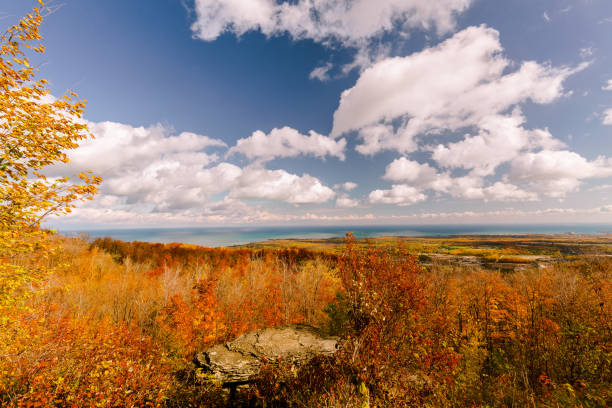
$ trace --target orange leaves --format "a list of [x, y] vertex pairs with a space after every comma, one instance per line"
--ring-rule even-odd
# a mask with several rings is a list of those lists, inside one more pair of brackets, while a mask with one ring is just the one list
[[[152, 244], [140, 242], [123, 242], [106, 238], [94, 241], [93, 246], [106, 250], [122, 263], [126, 260], [150, 263], [155, 268], [147, 273], [152, 277], [161, 277], [165, 269], [180, 270], [183, 275], [217, 282], [215, 292], [219, 312], [223, 314], [225, 326], [224, 340], [234, 338], [251, 330], [279, 324], [302, 322], [315, 325], [323, 325], [326, 318], [322, 311], [323, 306], [333, 298], [340, 285], [334, 269], [334, 256], [301, 250], [288, 249], [259, 251], [243, 249], [207, 248], [181, 244]], [[186, 292], [182, 295], [184, 301], [189, 303], [193, 297]]]
[[[17, 406], [154, 406], [213, 406], [224, 399], [216, 387], [194, 382], [189, 366], [193, 353], [264, 326], [302, 321], [323, 327], [320, 311], [324, 307], [337, 332], [342, 334], [341, 349], [334, 357], [319, 358], [300, 370], [287, 361], [285, 376], [280, 376], [273, 366], [265, 373], [250, 396], [284, 406], [441, 406], [609, 406], [612, 377], [609, 316], [612, 260], [606, 258], [582, 263], [565, 263], [550, 268], [503, 274], [491, 271], [434, 265], [424, 270], [401, 249], [387, 247], [356, 249], [350, 240], [341, 258], [292, 250], [253, 251], [99, 240], [92, 248], [79, 239], [63, 239], [63, 245], [43, 262], [56, 271], [45, 290], [28, 301], [29, 313], [19, 308], [0, 308], [0, 315], [19, 323], [0, 333], [0, 405]], [[39, 253], [32, 247], [31, 258], [37, 258]], [[345, 331], [347, 320], [353, 328]]]
[[343, 350], [339, 355], [339, 363], [354, 372], [353, 382], [361, 382], [369, 390], [368, 395], [381, 405], [396, 406], [417, 406], [425, 404], [421, 396], [431, 392], [433, 378], [438, 383], [446, 383], [457, 364], [456, 351], [442, 343], [433, 330], [445, 325], [444, 319], [440, 315], [430, 323], [425, 312], [427, 303], [425, 296], [427, 285], [422, 278], [423, 272], [416, 260], [400, 248], [378, 248], [371, 246], [361, 250], [355, 247], [353, 237], [349, 235], [345, 251], [338, 261], [339, 273], [345, 292], [350, 330]]
[[415, 258], [400, 250], [382, 249], [370, 247], [365, 251], [360, 251], [354, 247], [352, 235], [348, 235], [346, 251], [339, 260], [339, 274], [351, 306], [351, 312], [355, 330], [359, 331], [371, 324], [389, 326], [394, 320], [406, 318], [406, 314], [417, 310], [424, 305], [424, 285], [418, 280], [421, 269], [418, 265]]
[[167, 345], [174, 349], [182, 356], [188, 359], [196, 352], [214, 344], [225, 330], [222, 314], [217, 310], [217, 301], [214, 295], [215, 283], [211, 281], [198, 281], [193, 289], [191, 302], [186, 302], [180, 293], [172, 296], [168, 305], [164, 307], [156, 320], [160, 327], [163, 336], [167, 341]]
[[66, 316], [56, 317], [50, 316], [45, 321], [29, 319], [25, 314], [22, 318], [24, 334], [29, 337], [30, 347], [14, 354], [12, 358], [0, 360], [0, 369], [9, 374], [0, 380], [0, 403], [18, 407], [55, 406], [77, 407], [86, 406], [142, 406], [160, 404], [172, 383], [169, 370], [162, 364], [165, 357], [162, 351], [141, 333], [129, 326], [112, 324], [108, 320], [94, 321]]

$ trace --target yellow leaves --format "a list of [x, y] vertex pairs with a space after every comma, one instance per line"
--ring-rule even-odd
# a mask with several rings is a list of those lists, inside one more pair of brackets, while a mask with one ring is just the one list
[[29, 68], [30, 66], [28, 59], [20, 59], [13, 57], [12, 60], [16, 63], [20, 65], [23, 65]]
[[0, 147], [0, 306], [18, 302], [25, 292], [19, 290], [23, 285], [45, 274], [45, 268], [32, 269], [14, 265], [14, 259], [30, 250], [34, 246], [41, 250], [50, 248], [43, 242], [47, 233], [38, 229], [42, 220], [48, 215], [69, 213], [78, 201], [92, 199], [102, 179], [90, 174], [79, 175], [76, 182], [70, 182], [70, 177], [61, 177], [51, 181], [44, 175], [44, 170], [48, 165], [69, 161], [66, 151], [77, 147], [80, 140], [91, 136], [85, 125], [75, 122], [74, 118], [81, 117], [86, 103], [71, 100], [78, 95], [70, 90], [63, 99], [42, 103], [50, 93], [45, 79], [34, 81], [35, 70], [31, 66], [23, 50], [44, 52], [44, 45], [34, 46], [30, 43], [41, 39], [39, 28], [42, 18], [39, 9], [35, 9], [16, 25], [8, 28], [5, 35], [0, 36], [0, 111], [2, 115]]

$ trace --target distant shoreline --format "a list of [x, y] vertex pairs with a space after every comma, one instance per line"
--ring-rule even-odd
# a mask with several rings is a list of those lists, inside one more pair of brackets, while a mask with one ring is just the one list
[[531, 225], [417, 225], [395, 226], [321, 226], [299, 227], [218, 227], [170, 228], [84, 229], [77, 230], [59, 229], [60, 233], [70, 236], [86, 234], [92, 238], [101, 238], [108, 237], [124, 241], [137, 241], [163, 243], [179, 243], [199, 245], [209, 247], [224, 247], [248, 245], [273, 240], [326, 240], [343, 238], [349, 231], [359, 238], [400, 237], [415, 238], [452, 237], [483, 237], [490, 236], [499, 238], [503, 236], [520, 237], [539, 235], [550, 236], [560, 235], [573, 236], [606, 236], [612, 234], [612, 224], [547, 224]]

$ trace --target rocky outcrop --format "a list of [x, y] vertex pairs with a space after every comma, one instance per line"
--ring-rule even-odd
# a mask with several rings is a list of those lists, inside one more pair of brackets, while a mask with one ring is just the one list
[[290, 325], [254, 331], [246, 334], [227, 344], [217, 345], [196, 356], [196, 363], [203, 375], [226, 386], [236, 384], [245, 384], [256, 378], [263, 363], [291, 362], [296, 365], [304, 364], [316, 356], [321, 355], [330, 355], [336, 352], [338, 345], [338, 339], [334, 337], [327, 337], [315, 328], [304, 325]]

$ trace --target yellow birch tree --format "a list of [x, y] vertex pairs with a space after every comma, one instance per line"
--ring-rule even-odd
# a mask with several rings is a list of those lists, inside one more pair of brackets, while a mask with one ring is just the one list
[[76, 93], [69, 91], [59, 99], [52, 98], [45, 79], [35, 80], [36, 68], [31, 65], [28, 55], [45, 52], [39, 30], [42, 19], [43, 0], [39, 0], [40, 5], [0, 36], [0, 327], [4, 318], [1, 310], [19, 301], [24, 284], [36, 279], [45, 274], [44, 267], [29, 267], [18, 260], [25, 255], [37, 250], [35, 258], [44, 258], [52, 248], [45, 238], [49, 234], [40, 228], [42, 219], [52, 214], [58, 215], [68, 213], [78, 201], [93, 198], [101, 179], [89, 173], [73, 177], [47, 178], [44, 174], [44, 168], [51, 165], [70, 161], [66, 152], [77, 147], [79, 142], [91, 136], [82, 117], [86, 101], [78, 100]]

